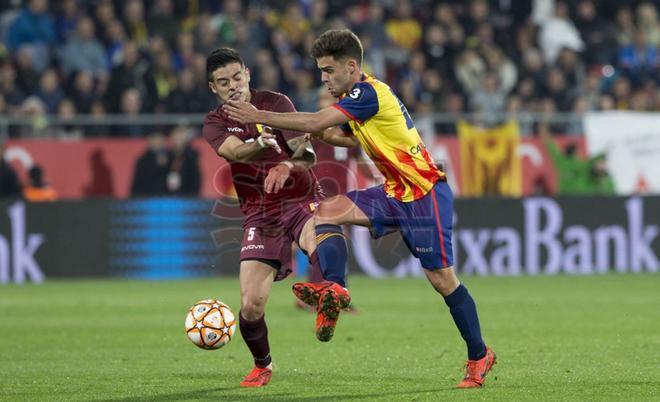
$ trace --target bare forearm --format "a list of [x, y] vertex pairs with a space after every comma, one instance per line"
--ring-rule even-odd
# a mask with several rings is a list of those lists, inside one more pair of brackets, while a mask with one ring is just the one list
[[282, 129], [303, 132], [317, 132], [322, 130], [326, 127], [322, 127], [320, 123], [315, 117], [314, 113], [295, 112], [291, 113], [281, 113], [266, 111], [259, 111], [259, 121], [266, 125]]
[[315, 138], [334, 146], [350, 148], [354, 147], [358, 142], [354, 136], [349, 136], [345, 135], [341, 129], [337, 128], [330, 128], [314, 135], [314, 139]]
[[252, 142], [240, 145], [234, 149], [233, 155], [229, 155], [230, 159], [241, 162], [252, 161], [260, 158], [266, 148], [262, 147], [256, 140]]

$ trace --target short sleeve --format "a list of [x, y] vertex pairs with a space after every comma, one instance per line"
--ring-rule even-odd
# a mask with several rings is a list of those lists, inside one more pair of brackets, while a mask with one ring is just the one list
[[357, 82], [351, 89], [346, 96], [333, 106], [339, 110], [351, 119], [362, 123], [376, 114], [379, 108], [377, 93], [372, 85], [366, 82]]
[[215, 118], [207, 117], [204, 123], [202, 131], [203, 136], [212, 148], [215, 154], [217, 153], [219, 148], [229, 136], [234, 135], [228, 131], [224, 123], [219, 119]]

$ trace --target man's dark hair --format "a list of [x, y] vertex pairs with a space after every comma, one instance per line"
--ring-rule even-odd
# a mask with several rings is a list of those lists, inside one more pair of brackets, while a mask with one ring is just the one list
[[217, 69], [229, 64], [235, 63], [239, 63], [243, 68], [245, 65], [243, 60], [237, 51], [231, 48], [224, 47], [216, 49], [209, 54], [207, 58], [206, 65], [207, 78], [210, 83], [213, 79], [211, 74]]
[[317, 38], [312, 47], [311, 54], [316, 59], [327, 56], [331, 56], [337, 60], [349, 58], [354, 58], [361, 66], [363, 57], [363, 47], [358, 37], [351, 31], [347, 29], [335, 30], [327, 31]]

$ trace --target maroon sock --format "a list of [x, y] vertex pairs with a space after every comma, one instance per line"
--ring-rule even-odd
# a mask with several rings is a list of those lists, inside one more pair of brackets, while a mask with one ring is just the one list
[[319, 263], [318, 256], [315, 250], [309, 258], [309, 264], [310, 262], [308, 277], [309, 275], [309, 281], [313, 283], [323, 282], [324, 280], [321, 269]]
[[265, 320], [265, 315], [254, 321], [247, 321], [239, 311], [239, 326], [242, 337], [253, 355], [255, 365], [262, 368], [267, 366], [271, 363], [271, 359], [268, 338], [268, 332]]

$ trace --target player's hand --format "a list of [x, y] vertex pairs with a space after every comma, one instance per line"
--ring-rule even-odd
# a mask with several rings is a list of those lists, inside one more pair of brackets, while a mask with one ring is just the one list
[[263, 144], [262, 147], [266, 148], [267, 147], [273, 148], [278, 154], [282, 152], [281, 148], [277, 142], [276, 137], [275, 135], [269, 132], [264, 131], [257, 140], [257, 141], [260, 145]]
[[231, 119], [243, 124], [259, 123], [259, 110], [254, 106], [250, 103], [242, 101], [232, 100], [228, 100], [222, 107], [224, 112], [228, 115]]
[[305, 134], [305, 138], [307, 141], [314, 140], [321, 140], [323, 136], [323, 131], [319, 132], [311, 133], [307, 133]]
[[280, 163], [269, 170], [269, 172], [264, 182], [264, 187], [267, 194], [273, 193], [277, 194], [279, 190], [283, 188], [286, 181], [290, 175], [290, 168], [287, 164]]

